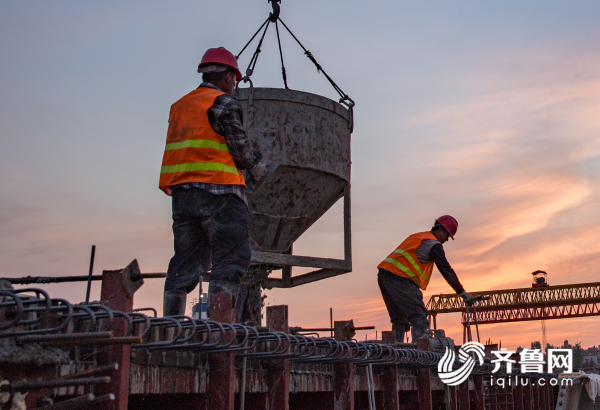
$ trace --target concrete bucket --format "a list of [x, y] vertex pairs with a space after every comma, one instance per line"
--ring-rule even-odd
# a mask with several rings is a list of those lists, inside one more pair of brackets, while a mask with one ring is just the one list
[[[248, 182], [248, 197], [250, 213], [249, 229], [253, 248], [253, 263], [272, 263], [287, 266], [307, 266], [321, 268], [337, 269], [337, 274], [350, 271], [350, 231], [349, 194], [351, 163], [350, 158], [350, 149], [352, 122], [352, 113], [339, 103], [318, 95], [287, 89], [255, 88], [237, 89], [234, 95], [243, 107], [247, 132], [256, 149], [260, 150], [269, 172], [257, 185]], [[346, 260], [336, 260], [285, 255], [291, 253], [292, 244], [342, 196], [345, 197]], [[297, 285], [288, 283], [286, 287]]]

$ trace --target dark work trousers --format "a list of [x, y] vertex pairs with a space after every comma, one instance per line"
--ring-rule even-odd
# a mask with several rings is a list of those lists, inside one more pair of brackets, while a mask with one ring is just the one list
[[245, 203], [235, 194], [214, 195], [200, 188], [176, 188], [172, 192], [174, 247], [175, 253], [169, 263], [165, 285], [165, 291], [180, 291], [191, 292], [199, 282], [201, 274], [211, 269], [210, 281], [239, 285], [241, 278], [248, 269], [251, 257], [251, 249], [248, 231], [248, 209]]
[[422, 292], [418, 286], [413, 280], [396, 275], [384, 269], [379, 269], [378, 278], [378, 283], [387, 309], [392, 323], [392, 330], [396, 332], [406, 332], [412, 327], [412, 338], [413, 342], [423, 336], [428, 326], [428, 322], [427, 318], [428, 312], [424, 304]]

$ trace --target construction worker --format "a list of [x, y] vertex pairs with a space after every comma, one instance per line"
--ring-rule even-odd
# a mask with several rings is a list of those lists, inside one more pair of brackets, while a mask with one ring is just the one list
[[458, 223], [452, 216], [446, 215], [437, 219], [431, 231], [418, 233], [411, 235], [406, 239], [386, 258], [379, 264], [378, 283], [392, 323], [392, 329], [395, 333], [397, 342], [403, 342], [407, 331], [412, 328], [412, 342], [425, 336], [428, 325], [427, 317], [428, 312], [423, 302], [422, 290], [426, 289], [432, 273], [434, 263], [449, 285], [466, 301], [470, 301], [474, 297], [465, 291], [456, 274], [447, 261], [442, 245], [455, 235], [457, 231]]
[[235, 303], [239, 291], [240, 278], [247, 272], [250, 263], [251, 249], [248, 228], [249, 216], [245, 191], [245, 179], [240, 170], [247, 170], [250, 177], [257, 181], [264, 175], [266, 167], [260, 162], [261, 155], [253, 150], [243, 127], [243, 114], [241, 106], [231, 95], [238, 81], [242, 79], [234, 54], [221, 47], [207, 50], [198, 67], [198, 72], [202, 74], [202, 82], [198, 88], [183, 97], [171, 106], [166, 145], [161, 170], [159, 188], [172, 197], [172, 210], [175, 253], [169, 264], [165, 283], [163, 316], [183, 315], [185, 311], [186, 295], [198, 285], [202, 274], [210, 270], [209, 297], [215, 293], [230, 293]]

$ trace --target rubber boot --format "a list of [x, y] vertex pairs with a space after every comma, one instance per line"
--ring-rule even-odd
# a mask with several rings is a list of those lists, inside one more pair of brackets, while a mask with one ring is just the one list
[[240, 285], [232, 283], [224, 282], [211, 281], [209, 284], [208, 295], [208, 314], [210, 319], [211, 295], [218, 293], [226, 293], [232, 295], [232, 309], [236, 309], [236, 304], [239, 297]]
[[163, 317], [171, 316], [184, 315], [185, 313], [186, 302], [186, 298], [187, 294], [183, 291], [168, 291], [164, 293], [163, 304]]
[[397, 343], [402, 343], [407, 342], [407, 338], [406, 334], [410, 331], [411, 328], [409, 323], [392, 323], [392, 331], [394, 332], [395, 338]]
[[428, 333], [426, 328], [415, 328], [415, 326], [412, 326], [411, 336], [412, 338], [412, 343], [416, 343], [418, 339], [422, 338], [426, 338]]

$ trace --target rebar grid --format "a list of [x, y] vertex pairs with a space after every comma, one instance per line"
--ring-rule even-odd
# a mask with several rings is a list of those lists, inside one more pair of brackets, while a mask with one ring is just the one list
[[[299, 362], [352, 363], [359, 365], [398, 366], [403, 367], [436, 367], [442, 357], [442, 353], [402, 347], [375, 342], [339, 341], [329, 337], [323, 338], [289, 334], [283, 332], [269, 331], [243, 324], [220, 323], [215, 321], [194, 319], [187, 316], [151, 317], [139, 312], [124, 312], [113, 310], [99, 303], [81, 304], [74, 305], [63, 299], [54, 299], [41, 289], [32, 288], [17, 290], [0, 290], [0, 338], [14, 338], [17, 344], [38, 343], [49, 345], [83, 345], [108, 344], [111, 340], [132, 345], [134, 349], [191, 351], [201, 353], [236, 352], [239, 357], [256, 358], [279, 358]], [[493, 364], [484, 363], [475, 367], [473, 374], [492, 374]], [[123, 320], [127, 325], [123, 334], [115, 334], [113, 327], [115, 320]], [[547, 378], [557, 376], [550, 374], [536, 374], [530, 376]], [[506, 375], [506, 369], [502, 368], [493, 375]], [[453, 365], [457, 368], [463, 365], [457, 358]]]

